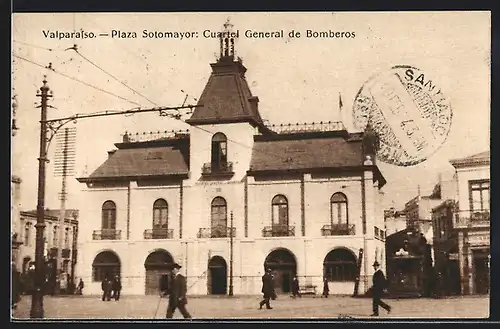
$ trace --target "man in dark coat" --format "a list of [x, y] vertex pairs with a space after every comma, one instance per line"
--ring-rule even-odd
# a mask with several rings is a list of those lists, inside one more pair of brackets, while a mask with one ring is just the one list
[[121, 289], [122, 291], [122, 286], [120, 278], [117, 274], [112, 282], [112, 286], [113, 296], [116, 302], [117, 301], [120, 299]]
[[300, 291], [298, 278], [295, 275], [292, 281], [292, 297], [301, 297]]
[[112, 284], [111, 280], [107, 277], [105, 277], [101, 284], [101, 288], [103, 292], [102, 297], [102, 301], [110, 301], [112, 288]]
[[179, 273], [181, 266], [175, 262], [172, 272], [173, 273], [172, 284], [170, 291], [169, 300], [167, 310], [166, 318], [172, 318], [175, 311], [178, 308], [184, 318], [191, 318], [191, 316], [187, 310], [185, 306], [187, 303], [187, 296], [186, 298], [187, 290], [187, 283], [186, 279], [183, 275]]
[[273, 309], [270, 305], [270, 300], [273, 296], [275, 292], [274, 289], [274, 282], [271, 273], [271, 269], [267, 269], [266, 273], [262, 276], [263, 287], [262, 285], [263, 300], [259, 303], [259, 309], [262, 309], [262, 307], [265, 303], [267, 309]]
[[379, 316], [379, 306], [383, 307], [389, 314], [391, 311], [391, 306], [390, 306], [381, 300], [382, 295], [384, 291], [387, 287], [387, 282], [385, 277], [383, 273], [379, 268], [379, 264], [376, 260], [373, 265], [375, 271], [373, 275], [372, 298], [373, 296], [373, 312], [372, 316]]
[[77, 288], [77, 295], [82, 295], [83, 293], [84, 283], [81, 277], [78, 285]]
[[324, 278], [323, 283], [323, 290], [321, 298], [326, 297], [324, 298], [328, 298], [329, 292], [329, 287], [327, 278]]

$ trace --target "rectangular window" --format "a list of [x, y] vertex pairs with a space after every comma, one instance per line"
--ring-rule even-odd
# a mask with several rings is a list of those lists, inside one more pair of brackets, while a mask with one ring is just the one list
[[490, 180], [477, 180], [475, 181], [469, 181], [469, 190], [470, 206], [470, 210], [472, 213], [477, 212], [484, 212], [490, 210]]
[[341, 224], [347, 224], [347, 203], [332, 203], [331, 206], [331, 223], [332, 225]]
[[212, 227], [220, 227], [218, 226], [226, 227], [227, 225], [227, 214], [226, 207], [224, 206], [213, 206], [212, 208], [212, 212], [211, 216], [212, 220]]
[[65, 231], [64, 244], [65, 242], [65, 248], [69, 248], [69, 228], [66, 228]]

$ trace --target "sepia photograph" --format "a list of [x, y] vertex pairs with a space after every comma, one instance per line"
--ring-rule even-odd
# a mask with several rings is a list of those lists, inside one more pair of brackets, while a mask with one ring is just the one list
[[490, 315], [490, 188], [491, 11], [413, 11], [345, 12], [297, 12], [13, 13], [11, 44], [11, 321], [54, 320], [148, 320], [155, 321], [320, 319], [324, 320], [355, 319], [369, 322], [399, 319], [487, 319]]

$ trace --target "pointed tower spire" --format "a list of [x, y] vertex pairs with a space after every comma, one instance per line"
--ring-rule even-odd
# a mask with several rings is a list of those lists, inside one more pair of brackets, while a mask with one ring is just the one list
[[224, 24], [224, 30], [220, 34], [219, 38], [220, 40], [220, 59], [218, 60], [222, 60], [225, 58], [229, 58], [234, 59], [235, 53], [235, 41], [236, 33], [233, 32], [233, 24], [230, 23], [229, 17]]

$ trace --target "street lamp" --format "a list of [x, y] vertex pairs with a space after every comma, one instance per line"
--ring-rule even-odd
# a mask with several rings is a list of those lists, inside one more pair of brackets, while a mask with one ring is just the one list
[[41, 98], [40, 142], [38, 180], [37, 222], [35, 226], [36, 230], [35, 268], [35, 288], [32, 297], [32, 302], [30, 316], [32, 318], [44, 318], [43, 293], [43, 287], [45, 280], [44, 243], [44, 233], [45, 225], [44, 221], [45, 185], [45, 167], [47, 160], [47, 102], [49, 97], [53, 97], [51, 92], [49, 96], [50, 89], [44, 76], [43, 84], [40, 89], [40, 93], [37, 92], [37, 97]]

